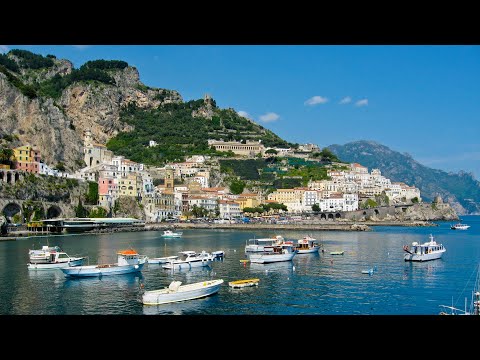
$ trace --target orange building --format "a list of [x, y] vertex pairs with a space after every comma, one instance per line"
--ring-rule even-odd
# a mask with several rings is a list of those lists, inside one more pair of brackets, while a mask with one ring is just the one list
[[16, 170], [20, 170], [33, 173], [40, 173], [40, 160], [41, 158], [39, 150], [34, 149], [29, 145], [24, 146], [18, 147], [13, 149], [15, 159], [14, 166]]

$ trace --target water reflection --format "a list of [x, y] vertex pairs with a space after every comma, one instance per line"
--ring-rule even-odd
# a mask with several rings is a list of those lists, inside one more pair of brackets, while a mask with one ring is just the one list
[[143, 305], [143, 314], [148, 315], [197, 315], [205, 313], [206, 308], [216, 303], [216, 302], [213, 298], [218, 296], [218, 293], [207, 297], [203, 298], [188, 300], [180, 302], [166, 304], [156, 305]]

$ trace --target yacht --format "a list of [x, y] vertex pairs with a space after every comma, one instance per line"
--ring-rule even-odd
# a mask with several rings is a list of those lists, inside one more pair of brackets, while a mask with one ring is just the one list
[[407, 253], [403, 256], [405, 261], [426, 261], [438, 259], [442, 257], [446, 250], [442, 244], [438, 244], [434, 239], [433, 235], [431, 233], [429, 239], [430, 241], [420, 244], [416, 242], [413, 242], [411, 248], [407, 245], [403, 245], [403, 250]]
[[279, 235], [269, 238], [259, 238], [249, 239], [245, 247], [245, 251], [246, 253], [255, 252], [263, 252], [266, 246], [267, 247], [271, 247], [275, 245], [279, 245], [283, 243], [285, 239], [280, 235]]
[[471, 226], [469, 225], [464, 224], [458, 223], [453, 225], [452, 224], [451, 229], [456, 230], [466, 230]]
[[189, 269], [193, 267], [202, 267], [210, 265], [214, 259], [214, 258], [210, 253], [203, 251], [201, 253], [197, 253], [194, 251], [182, 251], [178, 253], [181, 255], [181, 259], [174, 259], [162, 265], [163, 268], [168, 269]]

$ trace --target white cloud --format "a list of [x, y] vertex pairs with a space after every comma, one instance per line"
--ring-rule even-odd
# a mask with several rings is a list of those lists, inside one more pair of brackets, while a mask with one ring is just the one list
[[84, 50], [90, 47], [90, 45], [71, 45], [75, 48], [79, 50]]
[[244, 118], [251, 119], [251, 117], [249, 113], [245, 111], [240, 110], [240, 111], [237, 112], [239, 116], [246, 117]]
[[349, 96], [345, 96], [347, 97], [342, 98], [339, 103], [340, 104], [347, 104], [351, 102], [352, 100], [353, 99]]
[[5, 53], [9, 51], [9, 48], [5, 45], [0, 45], [0, 53]]
[[367, 106], [368, 104], [368, 99], [361, 99], [363, 100], [358, 100], [355, 104], [355, 106], [359, 107], [363, 106]]
[[312, 106], [318, 104], [323, 104], [329, 101], [328, 100], [326, 97], [318, 96], [314, 96], [304, 102], [305, 105], [309, 105]]
[[278, 114], [271, 112], [265, 114], [260, 116], [259, 119], [263, 122], [272, 122], [277, 121], [280, 117]]

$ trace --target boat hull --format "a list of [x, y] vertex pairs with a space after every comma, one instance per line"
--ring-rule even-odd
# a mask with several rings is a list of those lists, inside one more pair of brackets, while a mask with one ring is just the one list
[[438, 259], [442, 257], [445, 250], [441, 251], [440, 251], [424, 254], [408, 253], [404, 255], [404, 260], [407, 261], [415, 261], [420, 262], [434, 260]]
[[314, 247], [316, 248], [306, 249], [298, 249], [296, 250], [297, 254], [303, 254], [314, 253], [318, 253], [319, 251], [319, 247]]
[[170, 256], [172, 257], [168, 257], [156, 258], [148, 259], [148, 263], [151, 264], [163, 264], [167, 263], [172, 260], [174, 260], [178, 258], [178, 256]]
[[297, 253], [279, 254], [270, 254], [266, 253], [268, 254], [252, 254], [249, 256], [250, 262], [255, 263], [269, 263], [276, 262], [291, 261], [296, 254]]
[[218, 292], [223, 281], [222, 278], [218, 280], [213, 280], [181, 286], [177, 291], [172, 291], [167, 288], [158, 290], [146, 291], [142, 296], [142, 303], [145, 305], [157, 305], [196, 299], [212, 295]]
[[145, 263], [138, 263], [140, 264], [123, 265], [119, 266], [115, 265], [108, 267], [99, 267], [98, 265], [80, 266], [61, 268], [61, 269], [67, 277], [96, 277], [112, 275], [119, 275], [137, 272], [141, 271]]
[[28, 269], [31, 270], [42, 270], [59, 269], [69, 267], [73, 267], [80, 266], [84, 263], [86, 258], [82, 257], [84, 258], [75, 258], [74, 260], [62, 262], [52, 263], [28, 263]]
[[229, 282], [229, 286], [234, 289], [248, 287], [254, 286], [258, 286], [259, 280], [260, 279], [248, 279], [246, 280], [241, 280], [233, 281]]
[[166, 269], [185, 270], [187, 270], [196, 267], [205, 267], [211, 265], [212, 261], [213, 260], [209, 259], [207, 260], [188, 261], [184, 262], [171, 262], [165, 263], [165, 264], [161, 266]]

